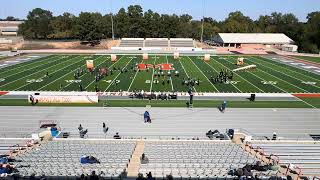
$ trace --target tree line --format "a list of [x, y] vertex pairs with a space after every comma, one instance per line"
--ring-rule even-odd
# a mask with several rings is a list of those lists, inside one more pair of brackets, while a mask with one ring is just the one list
[[[114, 24], [114, 33], [116, 38], [128, 37], [132, 38], [143, 37], [141, 38], [152, 37], [181, 38], [189, 38], [200, 39], [202, 24], [202, 20], [195, 20], [192, 16], [185, 14], [179, 16], [175, 14], [170, 15], [166, 14], [160, 14], [151, 10], [143, 11], [142, 7], [138, 5], [131, 5], [126, 9], [122, 8], [114, 15], [109, 14], [103, 15], [99, 13], [86, 12], [82, 12], [77, 16], [66, 12], [58, 16], [53, 16], [52, 12], [43, 9], [37, 8], [29, 12], [27, 18], [24, 23], [20, 25], [19, 32], [25, 39], [78, 39], [82, 41], [87, 41], [98, 40], [112, 37], [112, 29], [111, 18], [113, 18]], [[253, 20], [239, 11], [230, 13], [226, 19], [222, 21], [217, 21], [210, 17], [203, 18], [203, 23], [204, 31], [203, 38], [208, 41], [219, 32], [234, 33], [284, 33], [294, 40], [299, 47], [299, 52], [319, 53], [320, 43], [320, 11], [308, 13], [307, 22], [300, 22], [296, 16], [292, 13], [284, 14], [276, 12], [266, 15], [261, 15], [257, 20]]]

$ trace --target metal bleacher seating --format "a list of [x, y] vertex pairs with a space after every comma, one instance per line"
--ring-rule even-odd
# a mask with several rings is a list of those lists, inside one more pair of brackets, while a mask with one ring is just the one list
[[142, 48], [144, 45], [144, 39], [142, 38], [123, 38], [121, 41], [120, 45], [118, 46], [121, 47], [138, 47]]
[[[15, 159], [22, 162], [17, 162], [14, 164], [18, 167], [19, 175], [28, 177], [33, 174], [37, 176], [45, 175], [48, 177], [60, 177], [62, 176], [79, 177], [82, 173], [90, 175], [93, 170], [102, 177], [108, 178], [119, 177], [124, 171], [134, 150], [135, 145], [135, 141], [107, 141], [85, 140], [58, 140], [42, 144], [37, 148], [30, 150], [23, 154], [18, 155]], [[98, 164], [81, 164], [80, 159], [83, 155], [87, 156], [91, 155], [97, 158], [102, 163]]]
[[289, 142], [266, 143], [252, 143], [252, 148], [261, 148], [265, 154], [277, 156], [279, 159], [279, 164], [287, 166], [291, 165], [295, 169], [299, 171], [301, 170], [301, 175], [307, 176], [311, 176], [320, 175], [320, 143], [312, 142], [313, 143], [307, 142], [309, 143], [299, 141], [297, 142]]
[[145, 47], [168, 47], [168, 39], [146, 39], [145, 42]]
[[11, 151], [25, 146], [26, 142], [29, 140], [27, 139], [0, 139], [0, 155], [8, 155], [10, 152]]
[[178, 38], [171, 38], [170, 41], [170, 46], [173, 47], [194, 47], [193, 39], [186, 39], [188, 38], [183, 39], [182, 37], [182, 39]]
[[157, 178], [165, 177], [170, 174], [175, 178], [234, 178], [231, 176], [227, 175], [229, 170], [243, 167], [247, 163], [251, 164], [256, 162], [256, 159], [243, 150], [239, 146], [228, 141], [151, 141], [147, 141], [145, 144], [144, 154], [149, 158], [149, 164], [141, 164], [139, 172], [143, 174], [150, 172]]

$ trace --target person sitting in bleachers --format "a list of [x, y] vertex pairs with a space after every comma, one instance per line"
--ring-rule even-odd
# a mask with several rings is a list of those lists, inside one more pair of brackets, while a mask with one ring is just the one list
[[91, 180], [98, 180], [99, 178], [96, 174], [95, 170], [94, 172], [93, 170], [89, 178]]
[[146, 157], [144, 153], [143, 153], [140, 159], [141, 163], [141, 164], [145, 164], [149, 163], [149, 159]]
[[114, 137], [112, 138], [117, 139], [121, 139], [121, 138], [118, 132], [114, 135]]
[[0, 175], [6, 174], [10, 174], [14, 172], [14, 166], [13, 166], [9, 164], [0, 164]]
[[83, 164], [100, 164], [100, 161], [96, 158], [92, 156], [83, 156], [82, 158], [81, 156], [80, 163]]
[[78, 128], [79, 131], [82, 131], [83, 129], [82, 125], [80, 124]]
[[272, 138], [272, 140], [277, 140], [277, 134], [278, 133], [274, 132]]
[[154, 180], [153, 176], [152, 178], [152, 173], [150, 172], [148, 173], [147, 174], [147, 180]]

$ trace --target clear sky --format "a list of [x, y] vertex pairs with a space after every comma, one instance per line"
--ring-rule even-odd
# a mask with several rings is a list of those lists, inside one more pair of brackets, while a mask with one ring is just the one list
[[30, 10], [38, 7], [52, 11], [54, 15], [58, 15], [64, 12], [70, 12], [77, 15], [82, 11], [94, 12], [98, 12], [105, 14], [110, 11], [112, 5], [113, 12], [117, 12], [122, 7], [128, 7], [128, 5], [137, 4], [141, 5], [145, 11], [149, 9], [161, 13], [173, 14], [174, 13], [179, 15], [187, 13], [191, 15], [196, 19], [200, 19], [203, 14], [208, 17], [218, 20], [224, 20], [230, 12], [238, 10], [242, 11], [247, 16], [249, 16], [253, 19], [257, 19], [258, 16], [262, 14], [269, 14], [275, 11], [285, 13], [293, 13], [302, 21], [306, 21], [306, 17], [309, 12], [316, 11], [320, 11], [320, 0], [1, 0], [0, 11], [0, 18], [4, 18], [8, 16], [12, 16], [20, 18], [25, 18]]

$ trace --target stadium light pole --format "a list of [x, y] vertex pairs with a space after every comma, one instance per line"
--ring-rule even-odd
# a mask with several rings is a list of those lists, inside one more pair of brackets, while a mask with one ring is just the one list
[[114, 25], [113, 18], [112, 5], [112, 0], [110, 0], [110, 7], [111, 11], [110, 9], [111, 13], [111, 18], [112, 32], [112, 38], [114, 41]]
[[203, 0], [202, 3], [203, 8], [202, 6], [203, 10], [202, 22], [201, 29], [201, 42], [203, 42], [203, 38], [204, 28], [204, 21], [205, 11], [204, 13], [205, 9], [205, 0]]

